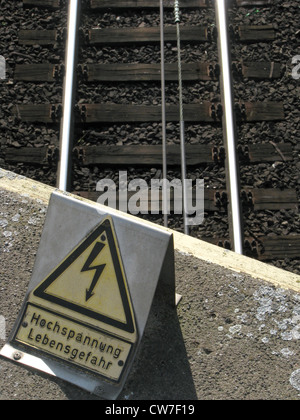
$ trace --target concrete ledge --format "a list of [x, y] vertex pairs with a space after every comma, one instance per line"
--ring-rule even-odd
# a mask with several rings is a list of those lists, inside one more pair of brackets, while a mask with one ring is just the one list
[[[170, 311], [161, 299], [154, 299], [140, 349], [119, 399], [130, 406], [131, 400], [176, 400], [177, 405], [182, 400], [256, 399], [261, 400], [284, 399], [299, 399], [300, 385], [299, 350], [300, 330], [300, 309], [299, 276], [298, 276], [173, 231], [175, 247], [176, 291], [183, 297], [175, 310]], [[31, 276], [51, 193], [53, 188], [0, 169], [0, 349], [6, 343], [22, 305]], [[42, 374], [0, 357], [0, 400], [41, 400], [100, 399], [55, 377]]]
[[[239, 273], [244, 273], [256, 278], [269, 282], [276, 286], [300, 292], [300, 276], [295, 274], [272, 266], [248, 257], [243, 256], [189, 236], [180, 233], [170, 229], [167, 230], [173, 233], [174, 237], [174, 245], [176, 250], [183, 252], [202, 260], [216, 264]], [[34, 199], [38, 199], [47, 204], [49, 201], [51, 193], [56, 189], [46, 185], [15, 174], [11, 172], [0, 169], [0, 188], [20, 194], [25, 194]], [[77, 196], [76, 198], [83, 201], [88, 201], [85, 199]], [[145, 224], [152, 224], [151, 222], [145, 221]], [[128, 217], [134, 217], [129, 214]], [[167, 229], [162, 227], [161, 229]]]

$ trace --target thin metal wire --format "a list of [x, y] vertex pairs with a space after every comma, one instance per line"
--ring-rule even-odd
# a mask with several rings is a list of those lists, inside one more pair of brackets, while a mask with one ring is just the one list
[[189, 235], [189, 227], [187, 221], [187, 201], [186, 178], [186, 167], [185, 144], [185, 131], [183, 111], [183, 102], [182, 79], [181, 56], [180, 24], [180, 15], [179, 4], [178, 0], [175, 0], [174, 7], [175, 21], [176, 25], [177, 37], [177, 43], [178, 65], [178, 79], [179, 101], [180, 127], [180, 137], [181, 159], [181, 175], [183, 194], [183, 211], [184, 233]]
[[164, 226], [167, 227], [168, 225], [168, 221], [167, 184], [167, 161], [166, 138], [166, 116], [165, 85], [165, 69], [164, 46], [164, 17], [163, 0], [160, 0], [160, 36], [161, 60], [161, 84], [162, 118], [162, 144], [163, 166], [163, 174], [162, 197], [162, 201], [163, 205], [162, 207], [164, 218]]

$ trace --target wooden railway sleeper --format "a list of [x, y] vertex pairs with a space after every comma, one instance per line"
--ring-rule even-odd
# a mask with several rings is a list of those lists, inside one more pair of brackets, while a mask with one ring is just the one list
[[[40, 1], [24, 0], [23, 3], [23, 7], [26, 8], [34, 7], [45, 8], [54, 8], [54, 9], [62, 7], [63, 3], [63, 0], [50, 1], [46, 2], [44, 1]], [[41, 3], [39, 4], [36, 3]]]

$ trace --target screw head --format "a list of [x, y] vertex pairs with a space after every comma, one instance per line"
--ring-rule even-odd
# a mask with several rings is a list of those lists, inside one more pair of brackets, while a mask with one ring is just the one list
[[22, 353], [17, 351], [15, 353], [14, 351], [13, 357], [15, 361], [16, 359], [16, 361], [21, 359], [22, 355]]

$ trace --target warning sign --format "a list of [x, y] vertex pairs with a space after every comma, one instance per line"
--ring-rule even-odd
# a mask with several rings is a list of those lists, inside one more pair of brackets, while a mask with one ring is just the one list
[[0, 356], [50, 375], [56, 376], [104, 399], [116, 399], [122, 390], [140, 346], [154, 299], [158, 299], [157, 304], [175, 308], [175, 277], [173, 235], [169, 232], [108, 208], [59, 191], [53, 191], [51, 196], [32, 275], [22, 307], [7, 342], [0, 351]]
[[107, 219], [96, 229], [76, 248], [61, 263], [33, 292], [34, 297], [40, 298], [96, 320], [100, 321], [107, 326], [112, 326], [129, 333], [134, 333], [135, 329], [133, 313], [124, 273], [112, 228], [111, 219]]
[[23, 318], [15, 335], [15, 340], [80, 366], [97, 372], [114, 381], [118, 381], [126, 363], [132, 346], [137, 340], [136, 324], [130, 296], [119, 250], [111, 218], [108, 217], [97, 227], [77, 246], [69, 254], [49, 275], [38, 284], [29, 295]]

